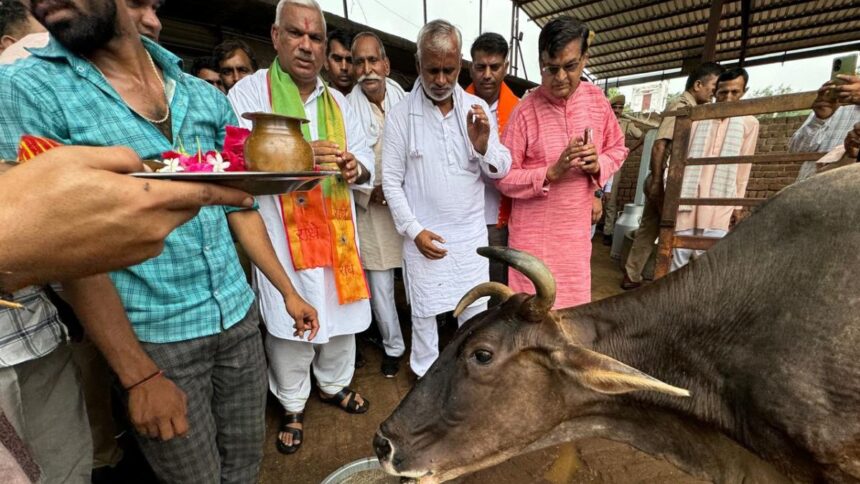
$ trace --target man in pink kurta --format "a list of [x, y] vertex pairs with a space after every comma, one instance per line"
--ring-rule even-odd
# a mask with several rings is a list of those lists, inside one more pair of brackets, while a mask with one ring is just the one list
[[[589, 32], [587, 25], [564, 15], [553, 20], [542, 29], [539, 39], [542, 84], [535, 92], [523, 99], [511, 117], [502, 138], [512, 155], [512, 167], [508, 175], [497, 183], [499, 190], [514, 201], [509, 226], [509, 246], [538, 256], [549, 267], [558, 285], [555, 307], [562, 308], [590, 302], [591, 209], [596, 190], [603, 186], [620, 167], [628, 153], [619, 124], [601, 90], [580, 77], [587, 60]], [[534, 292], [531, 282], [517, 271], [509, 271], [509, 285], [516, 292]], [[586, 129], [592, 130], [588, 140], [582, 140]]]
[[[755, 154], [759, 130], [759, 121], [753, 116], [738, 117], [694, 122], [691, 128], [689, 157], [749, 156]], [[682, 188], [682, 198], [744, 198], [751, 170], [752, 164], [732, 165], [706, 165], [699, 167], [687, 167]], [[696, 235], [717, 238], [723, 237], [728, 233], [733, 213], [743, 207], [700, 205], [679, 208], [675, 227], [677, 235]], [[734, 68], [724, 72], [718, 78], [715, 90], [716, 102], [735, 102], [741, 100], [748, 89], [748, 72], [742, 68]], [[690, 249], [674, 248], [671, 269], [676, 270], [684, 266], [694, 257], [704, 252]], [[725, 170], [730, 167], [732, 171], [727, 174]], [[722, 182], [722, 187], [716, 186]]]

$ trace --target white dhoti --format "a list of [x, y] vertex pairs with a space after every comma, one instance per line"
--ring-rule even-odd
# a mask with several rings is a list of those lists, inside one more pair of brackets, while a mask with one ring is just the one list
[[303, 411], [311, 390], [310, 368], [312, 368], [320, 390], [326, 394], [334, 395], [350, 384], [354, 373], [355, 341], [354, 335], [343, 335], [330, 338], [326, 344], [313, 344], [282, 339], [269, 334], [266, 339], [265, 345], [269, 361], [269, 388], [287, 412], [296, 413]]
[[391, 357], [401, 357], [405, 351], [405, 345], [395, 304], [394, 283], [394, 270], [375, 271], [367, 270], [367, 275], [371, 293], [371, 307], [382, 337], [385, 354]]
[[[413, 326], [412, 331], [412, 348], [410, 358], [410, 365], [412, 370], [419, 378], [423, 376], [436, 360], [439, 354], [438, 333], [436, 316], [426, 317], [420, 317], [412, 315]], [[458, 318], [458, 326], [462, 326], [468, 320], [487, 309], [487, 303], [470, 306], [465, 309]]]
[[[486, 184], [504, 177], [511, 168], [511, 154], [499, 141], [495, 117], [490, 117], [490, 135], [484, 155], [477, 152], [471, 142], [466, 125], [468, 109], [479, 104], [485, 112], [490, 112], [489, 106], [481, 99], [465, 92], [456, 85], [452, 96], [453, 108], [444, 113], [425, 94], [419, 77], [411, 94], [387, 113], [382, 153], [382, 164], [385, 175], [382, 181], [385, 196], [398, 232], [403, 236], [403, 268], [413, 321], [412, 349], [410, 363], [414, 372], [421, 377], [439, 354], [436, 315], [453, 310], [462, 296], [477, 285], [489, 280], [489, 261], [476, 253], [477, 248], [488, 245], [486, 216], [484, 208]], [[430, 231], [445, 240], [434, 244], [446, 250], [444, 258], [431, 260], [421, 253], [414, 240], [424, 231]], [[459, 319], [461, 323], [486, 308], [486, 302], [482, 301], [465, 311]]]

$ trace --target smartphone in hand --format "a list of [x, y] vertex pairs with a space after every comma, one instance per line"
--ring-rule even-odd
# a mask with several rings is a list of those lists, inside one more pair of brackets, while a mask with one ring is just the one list
[[[833, 85], [840, 85], [846, 82], [838, 77], [840, 75], [855, 75], [857, 71], [858, 57], [860, 57], [860, 53], [856, 52], [840, 56], [834, 58], [832, 62], [830, 81]], [[827, 92], [827, 96], [831, 102], [838, 102], [838, 95], [835, 89], [831, 87]]]
[[839, 75], [855, 75], [857, 71], [858, 57], [860, 57], [860, 53], [856, 52], [836, 57], [832, 60], [831, 78], [830, 80], [835, 84], [842, 84], [846, 81], [838, 78]]

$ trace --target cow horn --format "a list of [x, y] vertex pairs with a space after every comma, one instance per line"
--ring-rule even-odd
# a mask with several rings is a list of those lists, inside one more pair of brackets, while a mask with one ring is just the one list
[[457, 317], [470, 305], [475, 301], [486, 296], [491, 296], [491, 305], [501, 302], [502, 303], [514, 294], [512, 290], [507, 286], [503, 284], [495, 282], [484, 282], [471, 289], [461, 299], [455, 309], [453, 315]]
[[526, 306], [521, 309], [521, 313], [528, 319], [534, 321], [541, 320], [552, 307], [555, 301], [556, 291], [556, 286], [553, 276], [544, 263], [532, 255], [516, 249], [501, 247], [482, 247], [477, 250], [478, 254], [488, 258], [503, 261], [527, 277], [533, 284], [536, 290], [536, 296], [527, 302]]

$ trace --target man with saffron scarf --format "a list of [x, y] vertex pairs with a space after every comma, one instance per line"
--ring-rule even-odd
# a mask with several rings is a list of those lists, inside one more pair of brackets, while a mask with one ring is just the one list
[[319, 74], [325, 60], [326, 27], [321, 9], [315, 0], [279, 0], [271, 33], [277, 57], [271, 66], [241, 80], [230, 91], [228, 97], [237, 115], [261, 111], [309, 119], [302, 127], [305, 138], [311, 142], [317, 167], [341, 171], [342, 177], [328, 177], [315, 190], [259, 198], [260, 212], [277, 255], [300, 294], [318, 310], [319, 332], [312, 342], [305, 341], [292, 330], [293, 323], [274, 287], [259, 269], [254, 269], [263, 317], [269, 334], [266, 339], [270, 388], [285, 409], [276, 445], [280, 452], [290, 454], [297, 451], [302, 442], [303, 413], [311, 388], [310, 366], [314, 370], [320, 398], [351, 413], [365, 413], [370, 403], [348, 387], [354, 374], [355, 344], [353, 335], [367, 329], [371, 319], [368, 289], [359, 257], [352, 189], [373, 189], [373, 152], [367, 147], [362, 127], [341, 93], [326, 86]]
[[[592, 204], [596, 191], [610, 180], [628, 154], [619, 124], [601, 90], [580, 78], [588, 57], [589, 28], [573, 17], [563, 16], [550, 21], [542, 30], [539, 37], [539, 47], [542, 84], [534, 93], [523, 99], [511, 117], [501, 141], [511, 150], [513, 164], [510, 173], [497, 184], [501, 192], [514, 200], [509, 227], [509, 243], [511, 247], [529, 252], [545, 262], [555, 278], [558, 288], [555, 306], [564, 308], [590, 302], [590, 272]], [[513, 270], [509, 274], [510, 287], [517, 292], [534, 292], [530, 280]], [[591, 133], [586, 140], [584, 134], [588, 129]]]
[[[435, 20], [425, 25], [419, 32], [417, 46], [418, 78], [410, 94], [388, 113], [383, 142], [383, 189], [398, 231], [405, 236], [403, 250], [405, 279], [411, 306], [413, 327], [410, 365], [416, 375], [423, 377], [439, 354], [436, 316], [453, 310], [461, 297], [473, 287], [488, 280], [488, 261], [476, 253], [476, 248], [488, 245], [484, 209], [484, 180], [502, 178], [510, 168], [510, 153], [499, 141], [495, 122], [486, 103], [478, 97], [468, 94], [456, 84], [462, 62], [461, 35], [458, 29], [445, 20]], [[460, 325], [486, 308], [486, 302], [479, 300], [457, 317]]]
[[[500, 34], [487, 32], [481, 35], [474, 41], [471, 47], [472, 64], [470, 70], [472, 84], [466, 88], [466, 92], [473, 94], [486, 101], [496, 119], [500, 136], [503, 131], [515, 107], [521, 101], [510, 89], [504, 81], [509, 65], [507, 61], [508, 44]], [[511, 199], [500, 195], [494, 183], [485, 183], [485, 213], [489, 244], [493, 246], [508, 246], [508, 232], [507, 225], [511, 208]], [[507, 265], [499, 261], [490, 261], [490, 281], [507, 284]]]

